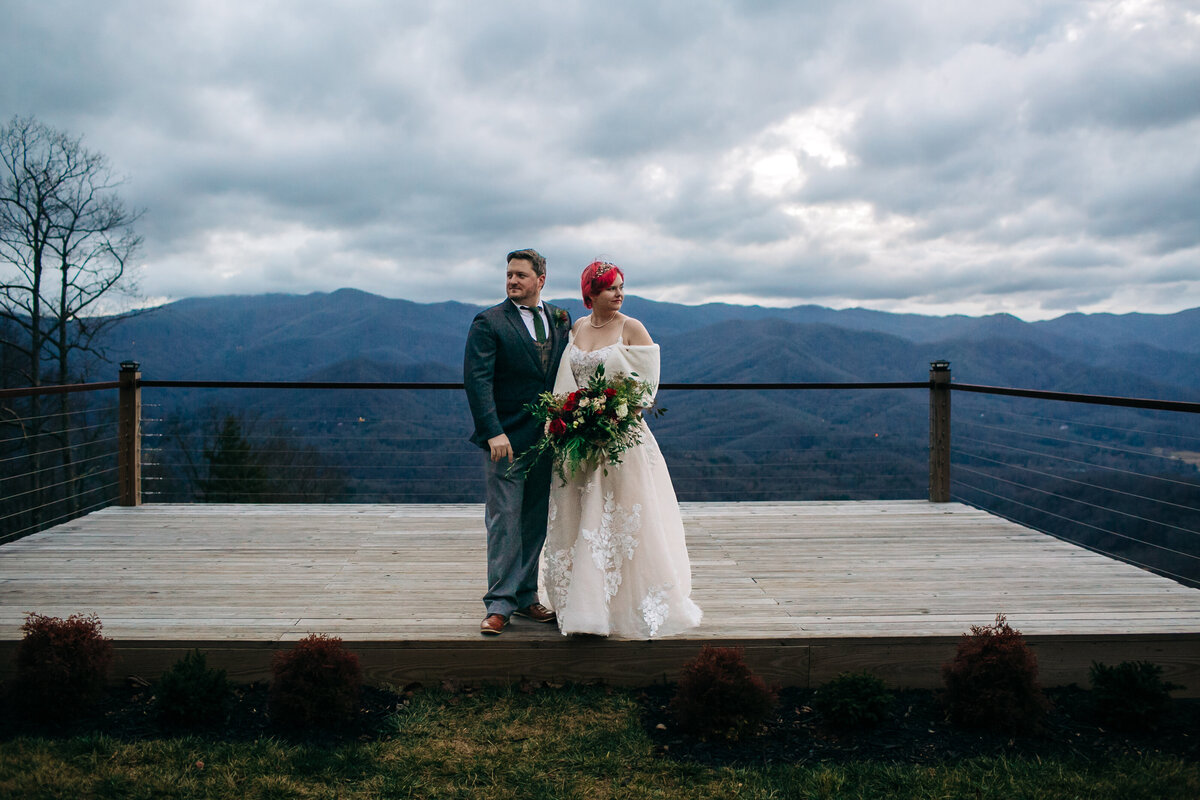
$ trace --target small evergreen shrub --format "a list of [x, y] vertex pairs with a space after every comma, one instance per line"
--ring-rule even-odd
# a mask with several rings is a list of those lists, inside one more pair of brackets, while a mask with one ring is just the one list
[[1037, 660], [1020, 632], [1009, 626], [1004, 615], [998, 613], [995, 623], [989, 626], [972, 626], [970, 634], [964, 634], [959, 642], [955, 657], [943, 666], [943, 677], [946, 689], [946, 700], [951, 719], [956, 723], [968, 727], [984, 728], [1007, 733], [1029, 732], [1037, 726], [1048, 706], [1037, 681]]
[[275, 652], [272, 665], [273, 677], [270, 692], [270, 712], [272, 720], [276, 725], [298, 727], [338, 727], [350, 722], [358, 711], [361, 686], [361, 674], [358, 656], [344, 648], [341, 638], [312, 633], [298, 642], [294, 650]]
[[715, 737], [737, 740], [753, 735], [760, 727], [774, 708], [777, 694], [746, 666], [743, 648], [728, 648], [705, 645], [697, 657], [682, 668], [677, 690], [671, 704], [674, 715], [680, 727], [704, 738]]
[[1171, 691], [1182, 687], [1162, 680], [1162, 667], [1146, 661], [1133, 662], [1127, 661], [1111, 667], [1093, 661], [1089, 675], [1092, 688], [1092, 699], [1095, 715], [1102, 723], [1119, 730], [1136, 731], [1152, 728], [1169, 707]]
[[812, 707], [823, 715], [825, 723], [831, 728], [842, 731], [874, 727], [883, 721], [887, 716], [893, 697], [881, 679], [865, 671], [857, 673], [843, 673], [818, 688], [812, 699]]
[[113, 654], [112, 641], [102, 635], [102, 624], [97, 615], [72, 615], [66, 619], [29, 613], [21, 627], [24, 637], [18, 647], [16, 659], [16, 674], [11, 687], [11, 696], [17, 708], [30, 716], [49, 721], [62, 721], [87, 710], [104, 695]]
[[160, 719], [167, 724], [184, 727], [208, 725], [221, 721], [224, 717], [226, 704], [232, 694], [232, 686], [223, 670], [208, 668], [206, 661], [206, 656], [197, 649], [187, 654], [162, 675], [157, 684], [155, 694], [155, 706]]

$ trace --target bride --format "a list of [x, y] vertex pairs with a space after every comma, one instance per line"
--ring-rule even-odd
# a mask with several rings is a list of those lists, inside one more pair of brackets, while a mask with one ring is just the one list
[[[553, 478], [549, 503], [548, 530], [542, 558], [542, 580], [547, 604], [557, 612], [560, 632], [645, 639], [671, 635], [699, 625], [703, 612], [690, 598], [691, 576], [680, 512], [670, 477], [656, 441], [641, 419], [641, 442], [623, 453], [620, 463], [577, 472], [565, 482]], [[554, 384], [554, 394], [573, 391], [585, 385], [601, 363], [607, 377], [634, 373], [656, 390], [659, 382], [659, 349], [640, 322], [621, 313], [625, 277], [619, 266], [599, 261], [587, 265], [580, 279], [584, 305], [593, 312], [575, 323]]]

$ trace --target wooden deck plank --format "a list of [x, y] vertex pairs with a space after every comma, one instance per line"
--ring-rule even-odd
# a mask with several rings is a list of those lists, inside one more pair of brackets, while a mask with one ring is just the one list
[[[1189, 693], [1200, 694], [1200, 592], [966, 506], [918, 501], [861, 501], [857, 502], [683, 503], [693, 569], [693, 596], [706, 612], [700, 629], [660, 642], [636, 643], [561, 637], [553, 627], [515, 622], [498, 643], [477, 635], [485, 573], [483, 515], [480, 505], [251, 505], [241, 506], [159, 505], [105, 509], [0, 548], [0, 670], [7, 669], [24, 613], [98, 613], [123, 654], [123, 665], [141, 672], [201, 642], [233, 660], [231, 674], [262, 674], [270, 651], [315, 631], [336, 635], [370, 650], [374, 676], [427, 675], [449, 668], [464, 676], [513, 674], [589, 675], [621, 681], [675, 670], [703, 641], [744, 644], [751, 659], [776, 676], [815, 680], [837, 668], [870, 668], [910, 685], [936, 684], [937, 668], [961, 633], [1002, 613], [1034, 643], [1049, 674], [1083, 682], [1090, 659], [1121, 660], [1105, 652], [1156, 655]], [[386, 661], [399, 653], [412, 660], [405, 668]], [[578, 654], [604, 652], [604, 666]]]

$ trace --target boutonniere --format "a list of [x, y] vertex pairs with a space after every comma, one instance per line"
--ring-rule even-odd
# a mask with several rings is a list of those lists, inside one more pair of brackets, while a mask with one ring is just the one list
[[553, 311], [553, 318], [556, 324], [563, 327], [569, 323], [569, 318], [567, 312], [561, 308], [555, 308]]

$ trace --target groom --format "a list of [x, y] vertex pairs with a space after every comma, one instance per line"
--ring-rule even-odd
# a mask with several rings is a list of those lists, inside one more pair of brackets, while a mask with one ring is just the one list
[[530, 248], [507, 254], [506, 301], [480, 312], [474, 319], [467, 338], [464, 360], [464, 382], [475, 426], [471, 441], [489, 452], [486, 464], [486, 509], [488, 590], [483, 599], [487, 615], [479, 628], [483, 635], [499, 636], [513, 613], [544, 623], [555, 622], [555, 614], [537, 602], [538, 562], [546, 534], [551, 463], [544, 457], [526, 475], [524, 462], [509, 470], [514, 458], [536, 443], [542, 433], [538, 421], [523, 408], [542, 392], [551, 390], [568, 337], [570, 319], [566, 311], [540, 301], [545, 281], [546, 258]]

